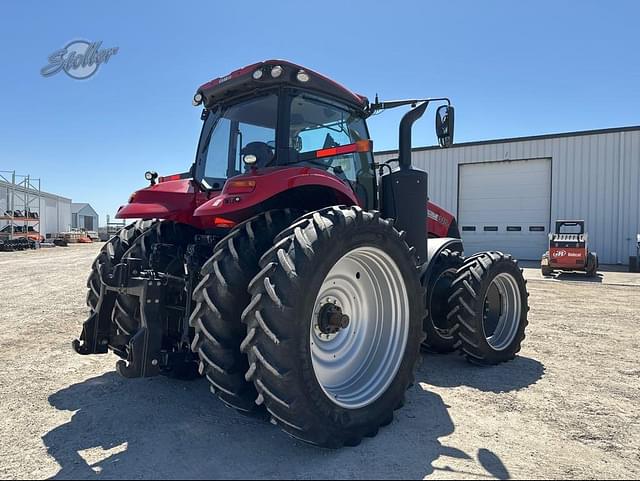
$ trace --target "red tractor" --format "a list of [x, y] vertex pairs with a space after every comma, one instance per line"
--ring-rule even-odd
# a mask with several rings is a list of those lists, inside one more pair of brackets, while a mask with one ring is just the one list
[[[390, 423], [412, 381], [422, 345], [441, 353], [458, 349], [475, 363], [493, 365], [516, 357], [527, 325], [528, 295], [521, 271], [510, 255], [492, 251], [465, 258], [455, 219], [444, 210], [427, 202], [427, 173], [411, 167], [411, 130], [430, 104], [438, 102], [436, 129], [440, 145], [447, 148], [453, 142], [454, 110], [447, 99], [415, 99], [373, 103], [314, 71], [282, 60], [259, 62], [202, 85], [193, 97], [194, 106], [202, 106], [203, 125], [194, 164], [188, 173], [160, 177], [152, 171], [145, 174], [150, 186], [134, 193], [116, 217], [123, 219], [142, 219], [124, 228], [107, 243], [94, 263], [88, 283], [88, 304], [92, 312], [73, 348], [80, 354], [100, 354], [112, 351], [121, 358], [116, 369], [127, 378], [162, 374], [179, 377], [204, 376], [221, 402], [244, 413], [268, 413], [272, 421], [295, 438], [324, 447], [354, 445]], [[376, 112], [410, 105], [399, 126], [399, 159], [381, 164], [375, 162], [366, 119]]]
[[597, 254], [593, 252], [589, 252], [588, 245], [588, 235], [585, 231], [585, 224], [584, 220], [556, 220], [555, 233], [549, 234], [549, 250], [543, 254], [541, 262], [541, 271], [543, 276], [551, 276], [556, 270], [567, 271], [585, 271], [588, 277], [595, 277], [599, 266]]

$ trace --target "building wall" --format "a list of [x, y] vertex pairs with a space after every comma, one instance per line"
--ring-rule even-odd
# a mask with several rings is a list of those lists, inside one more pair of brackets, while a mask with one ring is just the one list
[[41, 206], [40, 210], [41, 214], [41, 233], [46, 236], [48, 235], [53, 236], [58, 233], [69, 231], [71, 224], [71, 200], [60, 197], [43, 197], [41, 200]]
[[87, 224], [87, 219], [84, 218], [92, 219], [93, 226], [88, 229], [89, 230], [97, 231], [99, 227], [99, 217], [97, 213], [93, 209], [89, 204], [77, 210], [77, 213], [72, 205], [72, 227], [75, 228], [84, 229]]
[[[430, 199], [457, 215], [458, 209], [458, 176], [460, 164], [512, 160], [550, 158], [552, 165], [551, 194], [551, 221], [558, 219], [585, 219], [590, 238], [591, 249], [597, 251], [603, 263], [628, 263], [628, 257], [634, 254], [636, 234], [640, 232], [640, 128], [578, 135], [558, 136], [462, 145], [448, 149], [418, 149], [413, 152], [412, 159], [414, 165], [429, 172]], [[398, 156], [394, 151], [376, 154], [376, 161], [383, 161]]]
[[[39, 207], [39, 225], [32, 224], [45, 238], [47, 234], [52, 235], [66, 231], [70, 228], [71, 222], [71, 199], [66, 198], [53, 194], [41, 192]], [[3, 215], [5, 211], [9, 208], [10, 200], [9, 188], [10, 185], [0, 181], [0, 215]], [[22, 204], [22, 193], [20, 196], [16, 195], [14, 208], [21, 210], [25, 207]], [[4, 227], [9, 222], [8, 221], [0, 221], [0, 228]], [[32, 210], [35, 210], [35, 204], [32, 204]]]

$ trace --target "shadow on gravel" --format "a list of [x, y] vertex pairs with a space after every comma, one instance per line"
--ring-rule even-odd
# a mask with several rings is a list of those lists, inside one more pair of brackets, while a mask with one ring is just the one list
[[597, 273], [596, 277], [588, 277], [585, 273], [579, 272], [561, 272], [553, 276], [556, 280], [565, 281], [569, 281], [589, 283], [603, 283], [603, 279], [604, 277], [602, 273]]
[[[387, 478], [420, 479], [437, 470], [457, 472], [450, 468], [434, 468], [432, 463], [441, 457], [463, 459], [474, 477], [496, 476], [509, 479], [509, 471], [494, 453], [482, 448], [472, 456], [456, 448], [444, 446], [438, 439], [454, 432], [455, 426], [440, 395], [422, 390], [417, 384], [408, 394], [406, 406], [398, 412], [392, 425], [383, 429], [378, 437], [366, 440], [358, 447], [333, 451], [314, 448], [289, 438], [267, 422], [241, 416], [215, 400], [202, 380], [187, 383], [160, 378], [125, 381], [111, 372], [62, 389], [49, 397], [49, 402], [56, 409], [75, 412], [70, 420], [47, 433], [42, 439], [48, 452], [61, 467], [54, 479], [219, 478], [249, 479], [254, 478], [344, 478], [371, 479]], [[428, 368], [430, 378], [445, 365], [436, 369]], [[462, 371], [475, 368], [463, 366]]]
[[469, 363], [461, 356], [454, 353], [449, 355], [433, 354], [424, 354], [422, 366], [418, 374], [418, 379], [422, 382], [441, 387], [469, 386], [484, 392], [492, 392], [497, 393], [515, 391], [526, 388], [536, 383], [544, 376], [545, 368], [541, 362], [527, 357], [518, 357], [510, 362], [495, 366], [478, 366]]

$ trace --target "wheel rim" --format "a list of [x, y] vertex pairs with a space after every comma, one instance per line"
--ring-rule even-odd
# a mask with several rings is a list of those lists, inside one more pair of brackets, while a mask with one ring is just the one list
[[[338, 406], [348, 409], [358, 409], [371, 404], [384, 394], [393, 381], [403, 360], [409, 333], [410, 318], [409, 301], [404, 280], [396, 262], [382, 250], [372, 247], [360, 247], [349, 252], [336, 263], [324, 279], [315, 302], [310, 331], [311, 343], [310, 349], [313, 368], [318, 381], [325, 394]], [[333, 334], [325, 334], [320, 330], [319, 315], [326, 303], [332, 303], [349, 317], [349, 325]]]
[[483, 331], [488, 343], [494, 350], [501, 351], [507, 349], [511, 344], [516, 336], [520, 323], [522, 299], [516, 279], [510, 274], [502, 273], [495, 277], [487, 290], [484, 301]]

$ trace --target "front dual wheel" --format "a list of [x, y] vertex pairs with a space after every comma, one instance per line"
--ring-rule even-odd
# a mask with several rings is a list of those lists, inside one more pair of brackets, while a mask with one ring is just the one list
[[355, 207], [333, 207], [304, 216], [277, 237], [274, 247], [261, 258], [261, 270], [248, 286], [253, 298], [242, 316], [248, 333], [242, 347], [250, 363], [245, 379], [253, 381], [259, 394], [258, 402], [264, 404], [274, 420], [292, 436], [320, 446], [333, 447], [358, 444], [363, 437], [375, 435], [380, 427], [392, 422], [394, 410], [402, 405], [406, 390], [413, 381], [413, 372], [422, 338], [423, 294], [415, 258], [402, 236], [389, 221]]

